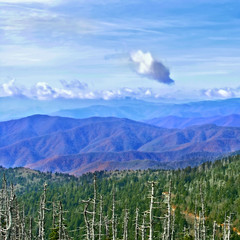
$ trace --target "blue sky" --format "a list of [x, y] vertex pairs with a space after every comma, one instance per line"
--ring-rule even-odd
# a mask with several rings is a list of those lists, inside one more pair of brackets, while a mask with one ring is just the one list
[[[131, 96], [142, 98], [207, 99], [236, 97], [240, 96], [239, 82], [240, 72], [240, 2], [223, 0], [200, 0], [196, 1], [184, 0], [151, 0], [147, 1], [137, 0], [122, 1], [118, 0], [22, 0], [0, 0], [0, 96], [24, 95], [41, 99], [45, 99], [61, 97], [72, 98], [95, 98], [102, 97], [106, 99], [118, 97]], [[153, 62], [156, 67], [153, 72]], [[171, 78], [174, 82], [168, 81]]]

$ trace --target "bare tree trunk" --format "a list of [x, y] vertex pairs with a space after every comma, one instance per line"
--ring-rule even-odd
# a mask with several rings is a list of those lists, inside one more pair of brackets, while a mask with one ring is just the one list
[[30, 217], [29, 222], [29, 239], [31, 240], [32, 238], [32, 217]]
[[138, 240], [138, 234], [139, 236], [138, 231], [138, 224], [139, 210], [137, 207], [136, 209], [135, 224], [135, 240]]
[[199, 240], [198, 237], [198, 232], [197, 217], [197, 211], [196, 207], [197, 209], [196, 204], [195, 202], [195, 206], [194, 219], [194, 238], [195, 240]]
[[231, 213], [228, 217], [228, 221], [227, 230], [227, 240], [230, 240], [231, 234]]
[[204, 199], [202, 189], [200, 185], [200, 194], [202, 209], [202, 239], [205, 240], [206, 240], [206, 232], [205, 217], [205, 210]]
[[56, 228], [56, 221], [57, 215], [55, 202], [52, 202], [52, 227], [55, 228]]
[[149, 240], [153, 240], [153, 212], [154, 196], [154, 190], [155, 184], [152, 180], [151, 185], [151, 191], [150, 202], [149, 217]]
[[113, 188], [113, 194], [112, 198], [113, 196], [112, 205], [112, 236], [113, 240], [116, 240], [116, 224], [115, 209], [115, 193]]
[[173, 211], [173, 216], [172, 223], [172, 227], [171, 240], [174, 240], [175, 232], [175, 211]]
[[96, 209], [97, 194], [96, 185], [96, 175], [94, 175], [94, 180], [93, 184], [94, 188], [94, 196], [92, 202], [93, 200], [93, 207], [92, 218], [91, 233], [92, 240], [95, 240], [95, 225]]
[[141, 234], [142, 240], [145, 240], [145, 232], [146, 226], [145, 226], [146, 212], [144, 212], [142, 221], [141, 230]]
[[198, 239], [201, 240], [202, 240], [202, 236], [201, 223], [202, 216], [201, 215], [201, 211], [199, 211], [199, 215], [198, 226]]
[[63, 225], [63, 221], [62, 208], [62, 204], [60, 200], [59, 205], [59, 217], [58, 221], [59, 219], [59, 224], [58, 228], [59, 232], [59, 239], [63, 239], [63, 231], [64, 233]]
[[89, 240], [91, 239], [90, 230], [90, 225], [89, 221], [87, 217], [88, 209], [90, 202], [90, 200], [84, 202], [87, 204], [85, 204], [84, 213], [83, 211], [84, 218], [86, 229], [86, 239]]
[[13, 188], [12, 186], [10, 197], [9, 197], [7, 189], [7, 184], [5, 176], [5, 174], [4, 173], [2, 182], [1, 201], [1, 210], [0, 215], [1, 213], [0, 229], [0, 233], [1, 239], [8, 240], [10, 239], [10, 236], [12, 232], [13, 224], [13, 203], [14, 205], [15, 196], [13, 192]]
[[104, 219], [105, 227], [105, 233], [107, 240], [109, 237], [109, 224], [108, 226], [109, 222], [108, 218], [106, 215]]
[[166, 218], [164, 218], [163, 229], [164, 227], [162, 235], [162, 240], [166, 240], [167, 232], [167, 224], [166, 220], [167, 222]]
[[223, 227], [223, 239], [226, 240], [227, 239], [227, 235], [226, 224], [226, 220], [227, 222], [226, 218], [226, 214], [225, 212], [225, 217]]
[[40, 201], [39, 218], [39, 232], [38, 236], [39, 240], [45, 240], [45, 218], [46, 202], [46, 189], [47, 185], [45, 182], [44, 187], [44, 191]]
[[169, 189], [168, 195], [167, 212], [168, 210], [167, 219], [167, 234], [166, 239], [169, 240], [170, 240], [171, 228], [171, 210], [172, 212], [171, 207], [171, 182], [170, 180]]
[[22, 215], [21, 228], [21, 236], [22, 234], [21, 239], [25, 240], [23, 239], [25, 239], [25, 227], [26, 229], [25, 222], [25, 210], [23, 205]]
[[128, 240], [128, 222], [129, 218], [128, 215], [128, 211], [129, 210], [125, 209], [124, 224], [124, 225], [123, 240]]
[[213, 226], [213, 234], [212, 239], [215, 240], [216, 236], [216, 221], [214, 221]]
[[102, 234], [102, 222], [103, 208], [103, 199], [101, 194], [100, 199], [100, 205], [99, 220], [99, 240], [101, 240]]

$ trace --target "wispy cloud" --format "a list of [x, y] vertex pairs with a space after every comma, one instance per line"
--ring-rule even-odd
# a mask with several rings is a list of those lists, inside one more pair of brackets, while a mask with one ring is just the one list
[[80, 90], [84, 90], [88, 88], [88, 84], [80, 81], [78, 80], [67, 81], [65, 80], [60, 80], [61, 83], [65, 89], [69, 89], [72, 90], [74, 89], [77, 90], [75, 89]]
[[131, 60], [137, 65], [136, 70], [138, 74], [143, 76], [157, 81], [161, 83], [168, 84], [173, 84], [174, 80], [170, 78], [170, 74], [169, 69], [165, 66], [159, 61], [153, 58], [150, 52], [145, 53], [140, 50], [138, 50], [138, 51], [131, 54]]
[[[83, 79], [98, 89], [114, 89], [113, 84], [123, 95], [131, 93], [124, 93], [123, 87], [135, 88], [145, 86], [155, 88], [162, 94], [170, 83], [174, 83], [173, 79], [179, 79], [169, 92], [175, 87], [180, 90], [187, 86], [192, 89], [198, 89], [228, 86], [224, 78], [231, 79], [231, 86], [237, 86], [240, 69], [239, 47], [236, 42], [239, 38], [239, 21], [236, 17], [240, 4], [236, 1], [219, 0], [230, 4], [222, 15], [222, 9], [218, 7], [219, 1], [192, 1], [188, 0], [183, 3], [176, 0], [170, 0], [163, 4], [158, 1], [143, 1], [131, 0], [127, 1], [113, 0], [96, 1], [95, 0], [0, 0], [0, 67], [1, 77], [12, 76], [26, 85], [28, 89], [34, 84], [35, 91], [43, 98], [62, 96], [93, 97], [100, 96], [109, 97], [118, 95], [117, 90], [111, 90], [103, 92], [91, 91], [75, 82], [69, 83], [62, 82], [62, 86], [55, 88], [54, 82], [62, 78], [67, 79]], [[129, 70], [129, 54], [135, 49], [141, 49], [142, 51], [133, 52], [131, 58], [135, 64], [138, 75]], [[212, 90], [207, 94], [221, 97], [225, 95], [223, 91]], [[139, 76], [149, 78], [156, 81], [139, 81]], [[125, 55], [120, 58], [107, 58], [116, 54]], [[6, 85], [4, 92], [15, 94], [11, 86], [7, 92]], [[165, 66], [175, 66], [171, 71]], [[162, 57], [156, 60], [152, 55]], [[208, 97], [206, 92], [202, 97]], [[146, 8], [150, 14], [146, 15]], [[164, 63], [159, 60], [164, 59]]]
[[63, 1], [61, 0], [0, 0], [0, 5], [1, 3], [16, 4], [34, 4], [38, 3], [36, 4], [52, 5], [60, 4]]

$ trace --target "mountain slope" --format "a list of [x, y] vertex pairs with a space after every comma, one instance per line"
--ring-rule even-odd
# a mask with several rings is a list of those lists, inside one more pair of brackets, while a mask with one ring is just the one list
[[[6, 125], [14, 126], [13, 131], [8, 135], [2, 134], [0, 140], [5, 143], [0, 149], [0, 163], [4, 166], [8, 167], [17, 166], [23, 166], [46, 158], [50, 158], [56, 156], [67, 155], [88, 152], [116, 152], [136, 150], [147, 142], [152, 140], [158, 136], [167, 134], [169, 130], [145, 124], [132, 121], [127, 119], [107, 118], [92, 118], [83, 120], [79, 120], [41, 116], [33, 116], [28, 119], [22, 119], [5, 123], [3, 124]], [[38, 126], [40, 129], [35, 130], [34, 126]], [[10, 144], [7, 145], [5, 139], [7, 139]], [[36, 118], [40, 121], [35, 122]], [[23, 134], [22, 140], [20, 139]]]
[[190, 165], [195, 166], [202, 163], [206, 161], [206, 159], [210, 161], [218, 158], [221, 154], [206, 152], [198, 152], [187, 154], [181, 151], [171, 152], [164, 152], [160, 153], [156, 152], [148, 152], [130, 151], [128, 152], [101, 152], [87, 153], [64, 156], [58, 156], [51, 158], [41, 160], [35, 163], [30, 164], [26, 165], [26, 167], [46, 172], [47, 171], [68, 173], [76, 175], [80, 175], [87, 172], [91, 172], [105, 170], [117, 170], [134, 169], [132, 170], [141, 169], [150, 169], [148, 168], [157, 169], [161, 168], [164, 169], [172, 169], [186, 167]]
[[240, 150], [240, 128], [222, 127], [211, 124], [199, 126], [194, 126], [184, 129], [166, 129], [127, 119], [111, 118], [102, 118], [76, 119], [35, 115], [30, 117], [22, 119], [0, 123], [0, 164], [5, 167], [26, 166], [36, 169], [47, 171], [57, 171], [80, 174], [89, 171], [109, 169], [125, 169], [138, 168], [145, 169], [149, 167], [156, 167], [172, 168], [198, 164], [204, 161], [218, 157], [235, 151]]

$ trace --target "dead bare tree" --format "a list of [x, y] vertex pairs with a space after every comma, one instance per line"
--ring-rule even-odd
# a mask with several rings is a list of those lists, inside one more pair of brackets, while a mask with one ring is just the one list
[[197, 205], [195, 201], [195, 205], [194, 220], [194, 238], [195, 240], [199, 240], [198, 235], [198, 227], [199, 227], [197, 219]]
[[109, 225], [110, 219], [109, 221], [108, 216], [105, 216], [104, 219], [105, 229], [105, 233], [107, 240], [109, 237]]
[[151, 189], [150, 200], [149, 215], [149, 240], [153, 240], [153, 230], [154, 232], [153, 227], [153, 208], [154, 200], [155, 186], [155, 182], [152, 181], [151, 184]]
[[171, 240], [174, 240], [175, 232], [175, 210], [173, 210], [172, 223], [172, 229], [171, 236]]
[[29, 233], [28, 238], [29, 240], [33, 239], [32, 228], [32, 217], [30, 217], [29, 222]]
[[59, 235], [59, 239], [64, 240], [69, 240], [70, 238], [68, 234], [67, 229], [64, 223], [65, 220], [63, 216], [64, 211], [63, 210], [62, 202], [60, 200], [59, 204], [58, 217], [58, 227]]
[[123, 239], [124, 240], [128, 240], [128, 219], [129, 221], [128, 211], [129, 210], [125, 209], [124, 222], [123, 226], [124, 224]]
[[162, 240], [166, 240], [167, 232], [167, 220], [168, 219], [164, 218], [163, 227]]
[[141, 239], [144, 240], [145, 239], [146, 225], [145, 221], [146, 221], [147, 214], [146, 210], [143, 215], [141, 229]]
[[225, 215], [223, 227], [223, 240], [226, 240], [227, 238], [227, 225], [226, 212]]
[[115, 191], [113, 186], [112, 201], [112, 236], [113, 240], [116, 240], [116, 233], [117, 229], [116, 228], [116, 223], [115, 208]]
[[38, 232], [39, 230], [38, 235], [38, 239], [41, 240], [45, 240], [45, 211], [47, 210], [46, 207], [46, 191], [47, 185], [45, 182], [44, 187], [44, 191], [42, 195], [40, 201], [39, 212], [39, 216], [38, 225], [39, 227]]
[[138, 234], [139, 236], [138, 229], [139, 231], [138, 222], [139, 214], [139, 210], [140, 209], [136, 208], [136, 212], [135, 215], [136, 213], [135, 218], [135, 240], [138, 240]]
[[11, 184], [11, 191], [10, 196], [9, 196], [7, 188], [7, 183], [6, 178], [4, 173], [2, 183], [2, 187], [0, 199], [1, 204], [0, 209], [0, 235], [1, 239], [6, 240], [10, 240], [11, 234], [12, 234], [13, 224], [13, 208], [16, 197], [14, 193], [13, 192], [13, 187]]
[[231, 213], [227, 218], [227, 240], [230, 240], [231, 234]]
[[62, 204], [60, 200], [59, 207], [59, 223], [58, 227], [59, 235], [59, 239], [63, 239], [64, 230], [63, 227], [64, 229], [63, 224], [63, 219], [62, 208]]
[[202, 238], [201, 222], [202, 217], [202, 213], [203, 212], [199, 211], [199, 215], [198, 226], [198, 239], [201, 240]]
[[89, 213], [88, 208], [90, 203], [90, 199], [86, 201], [82, 201], [85, 203], [84, 211], [83, 212], [85, 224], [86, 230], [86, 239], [89, 240], [91, 239], [90, 227], [90, 223], [88, 219], [88, 215], [87, 214]]
[[212, 239], [215, 240], [216, 236], [216, 224], [217, 226], [216, 221], [214, 221], [213, 226], [213, 234]]
[[170, 240], [171, 236], [171, 230], [172, 226], [171, 225], [172, 219], [172, 215], [171, 200], [171, 181], [170, 179], [169, 188], [169, 189], [167, 201], [167, 230], [166, 239], [169, 240]]
[[202, 240], [206, 240], [206, 232], [205, 217], [205, 209], [204, 198], [202, 188], [200, 184], [200, 194], [201, 204], [202, 210], [201, 208], [201, 213], [202, 221], [201, 219], [202, 223], [202, 232], [201, 230], [202, 234]]
[[101, 194], [100, 198], [100, 202], [99, 209], [100, 207], [99, 212], [99, 228], [98, 226], [99, 230], [98, 237], [99, 235], [98, 239], [101, 240], [102, 234], [102, 225], [103, 211], [103, 198]]
[[96, 210], [97, 195], [96, 182], [96, 175], [94, 175], [93, 185], [94, 189], [94, 195], [92, 200], [93, 206], [92, 216], [91, 227], [91, 239], [94, 240], [95, 240], [95, 226]]

